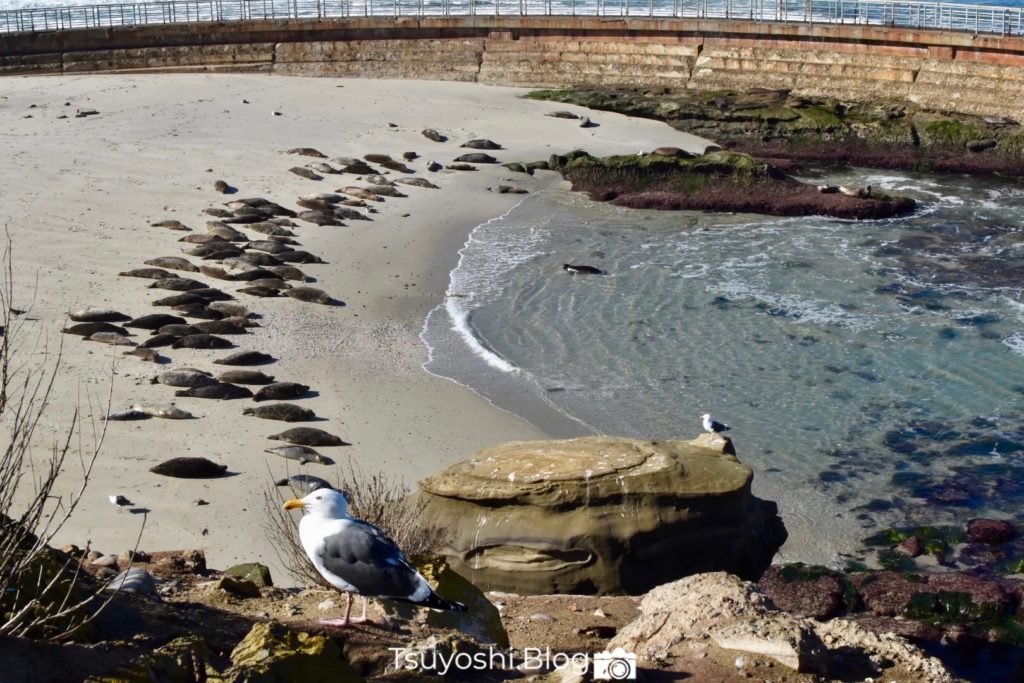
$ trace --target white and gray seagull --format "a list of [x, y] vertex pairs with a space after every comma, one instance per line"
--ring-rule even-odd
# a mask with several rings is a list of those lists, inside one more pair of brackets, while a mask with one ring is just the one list
[[703, 429], [707, 432], [717, 434], [729, 430], [730, 428], [727, 424], [721, 423], [713, 419], [709, 413], [706, 413], [701, 416]]
[[[366, 622], [366, 597], [374, 597], [412, 603], [437, 610], [464, 612], [468, 609], [463, 604], [440, 597], [410, 564], [398, 546], [377, 527], [347, 515], [348, 502], [341, 492], [331, 489], [319, 489], [301, 498], [284, 502], [284, 509], [303, 509], [305, 513], [299, 523], [299, 536], [303, 548], [318, 571], [331, 585], [347, 594], [345, 618], [319, 621], [322, 625], [344, 627], [352, 623]], [[363, 596], [363, 615], [357, 619], [349, 619], [353, 593]]]

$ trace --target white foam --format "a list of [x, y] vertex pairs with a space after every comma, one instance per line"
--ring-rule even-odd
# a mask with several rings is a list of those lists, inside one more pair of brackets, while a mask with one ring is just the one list
[[1017, 332], [1003, 339], [1002, 343], [1013, 352], [1024, 357], [1024, 333]]

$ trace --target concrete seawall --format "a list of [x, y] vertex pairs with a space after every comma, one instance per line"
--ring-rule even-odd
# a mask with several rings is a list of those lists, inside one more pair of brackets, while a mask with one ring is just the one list
[[912, 101], [935, 109], [1024, 119], [1024, 38], [863, 26], [714, 20], [554, 17], [479, 17], [326, 19], [318, 21], [285, 20], [139, 26], [0, 35], [0, 75], [107, 72], [250, 71], [288, 75], [434, 79], [545, 87], [594, 85], [693, 88], [707, 90], [764, 87], [790, 88], [801, 94], [856, 100], [881, 98]]

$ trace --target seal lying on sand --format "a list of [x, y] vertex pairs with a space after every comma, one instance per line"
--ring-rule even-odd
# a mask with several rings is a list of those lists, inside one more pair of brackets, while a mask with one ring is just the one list
[[300, 286], [287, 289], [283, 293], [292, 298], [307, 302], [316, 303], [326, 305], [338, 305], [340, 302], [321, 290], [313, 287]]
[[291, 422], [310, 421], [316, 419], [315, 413], [311, 410], [287, 403], [276, 403], [272, 404], [243, 409], [243, 415], [253, 416], [265, 419], [271, 419]]
[[160, 356], [158, 352], [154, 351], [150, 348], [146, 348], [140, 345], [139, 347], [129, 351], [125, 351], [123, 355], [135, 356], [146, 362], [154, 362], [159, 363], [167, 359], [164, 357]]
[[87, 337], [83, 338], [87, 340], [104, 343], [112, 345], [122, 345], [133, 346], [137, 343], [126, 336], [116, 332], [100, 331], [94, 333]]
[[260, 385], [271, 384], [275, 378], [260, 371], [250, 370], [232, 370], [217, 375], [218, 381], [235, 384]]
[[297, 460], [301, 464], [306, 464], [310, 462], [314, 462], [320, 464], [330, 464], [327, 458], [310, 447], [298, 445], [289, 445], [266, 449], [263, 451], [289, 459]]
[[79, 323], [63, 329], [62, 332], [66, 334], [71, 334], [86, 337], [98, 332], [112, 332], [127, 336], [130, 334], [126, 328], [106, 322], [88, 322], [86, 323]]
[[68, 317], [75, 322], [118, 322], [130, 320], [132, 317], [112, 309], [91, 309], [85, 309], [68, 314]]
[[170, 272], [161, 268], [141, 268], [128, 271], [121, 271], [118, 276], [136, 277], [154, 279], [163, 279], [169, 277], [173, 277], [173, 273]]
[[293, 382], [276, 382], [268, 385], [258, 390], [253, 398], [254, 401], [275, 400], [283, 400], [296, 399], [308, 393], [310, 386]]
[[182, 257], [168, 256], [150, 259], [143, 262], [147, 265], [190, 272], [197, 272], [198, 268], [188, 260]]
[[172, 348], [222, 349], [227, 348], [233, 348], [235, 345], [229, 340], [209, 334], [197, 334], [184, 336], [172, 344]]
[[151, 383], [158, 383], [175, 387], [194, 387], [210, 385], [219, 383], [210, 374], [199, 370], [188, 368], [182, 368], [175, 370], [169, 370], [161, 373], [152, 379]]
[[338, 437], [318, 428], [298, 427], [267, 437], [268, 439], [285, 441], [293, 444], [309, 446], [340, 446], [351, 445]]
[[209, 385], [189, 388], [180, 390], [175, 392], [175, 396], [180, 397], [187, 397], [226, 400], [245, 398], [249, 398], [253, 396], [252, 391], [244, 387], [240, 387], [227, 383], [216, 383]]
[[163, 462], [150, 469], [151, 472], [162, 475], [179, 478], [210, 478], [222, 476], [227, 469], [226, 465], [217, 464], [205, 458], [197, 457], [176, 457]]
[[215, 364], [230, 365], [238, 365], [242, 366], [249, 365], [259, 365], [276, 361], [273, 356], [260, 352], [247, 350], [237, 352], [221, 359], [217, 359], [213, 361]]
[[294, 490], [305, 495], [322, 488], [330, 489], [334, 487], [326, 480], [312, 475], [302, 474], [292, 475], [292, 476], [275, 481], [275, 486], [290, 486]]
[[186, 320], [182, 317], [166, 314], [151, 314], [136, 318], [125, 323], [124, 326], [128, 328], [136, 328], [152, 330], [157, 330], [166, 325], [179, 324], [186, 324]]
[[194, 415], [178, 407], [173, 403], [166, 403], [162, 404], [132, 404], [131, 409], [153, 417], [157, 417], [167, 419], [194, 419]]

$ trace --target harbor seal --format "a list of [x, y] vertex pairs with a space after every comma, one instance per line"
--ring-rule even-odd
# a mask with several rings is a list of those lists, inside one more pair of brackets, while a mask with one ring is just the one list
[[358, 211], [347, 206], [335, 206], [332, 211], [335, 216], [342, 219], [359, 220], [369, 221], [373, 219]]
[[494, 157], [484, 153], [470, 153], [461, 155], [455, 158], [453, 162], [481, 164], [495, 164], [499, 161]]
[[164, 268], [175, 270], [180, 270], [188, 272], [198, 272], [198, 268], [188, 260], [182, 257], [170, 256], [158, 257], [144, 261], [144, 264]]
[[300, 398], [310, 390], [310, 386], [294, 382], [276, 382], [263, 387], [253, 396], [253, 401], [278, 400], [288, 400]]
[[199, 322], [193, 325], [203, 333], [210, 334], [224, 334], [228, 335], [239, 334], [248, 334], [248, 330], [243, 326], [234, 321], [226, 319]]
[[158, 306], [175, 306], [191, 304], [201, 304], [205, 305], [208, 300], [197, 294], [190, 292], [183, 292], [181, 293], [159, 299], [153, 301], [151, 305]]
[[223, 476], [228, 466], [215, 463], [205, 458], [199, 457], [176, 457], [165, 461], [151, 468], [150, 472], [166, 476], [181, 478], [211, 478]]
[[284, 290], [283, 294], [292, 298], [307, 302], [316, 303], [326, 305], [337, 305], [341, 303], [321, 290], [316, 288], [304, 286], [300, 286]]
[[151, 416], [143, 412], [131, 408], [122, 410], [109, 413], [106, 418], [107, 421], [128, 421], [145, 419], [149, 419]]
[[222, 301], [208, 303], [208, 308], [232, 317], [249, 317], [253, 315], [245, 306], [237, 303]]
[[343, 440], [339, 437], [317, 428], [303, 427], [296, 427], [266, 438], [273, 440], [279, 440], [298, 445], [313, 446], [342, 446], [351, 445]]
[[203, 210], [204, 213], [211, 216], [219, 218], [225, 218], [233, 216], [233, 215], [230, 211], [216, 207], [211, 207]]
[[413, 170], [409, 168], [402, 162], [392, 160], [388, 161], [380, 162], [380, 166], [387, 169], [402, 173], [413, 173]]
[[247, 249], [261, 252], [273, 255], [281, 252], [290, 250], [289, 245], [284, 244], [279, 241], [273, 240], [255, 240], [250, 242], [246, 246]]
[[470, 164], [466, 163], [454, 163], [446, 166], [445, 168], [450, 170], [461, 171], [477, 171], [476, 167]]
[[123, 355], [135, 356], [146, 362], [151, 362], [160, 363], [167, 359], [155, 351], [150, 348], [144, 348], [142, 344], [139, 347], [123, 353]]
[[229, 355], [223, 358], [214, 360], [212, 363], [226, 365], [236, 365], [243, 366], [267, 364], [275, 361], [274, 357], [269, 354], [250, 350], [244, 350]]
[[125, 323], [124, 326], [128, 328], [137, 328], [153, 330], [157, 330], [165, 325], [178, 324], [185, 324], [186, 320], [182, 317], [166, 314], [150, 314], [136, 318]]
[[330, 460], [310, 447], [298, 445], [290, 445], [288, 446], [281, 446], [273, 448], [265, 449], [264, 452], [274, 454], [289, 459], [296, 460], [302, 465], [312, 462], [319, 464], [330, 464]]
[[314, 148], [304, 147], [294, 148], [287, 151], [287, 154], [295, 154], [317, 158], [326, 159], [327, 155]]
[[416, 187], [431, 189], [439, 189], [439, 187], [428, 180], [420, 177], [410, 177], [408, 178], [398, 178], [396, 182]]
[[129, 336], [129, 331], [123, 327], [106, 322], [87, 322], [85, 323], [79, 323], [63, 329], [62, 332], [66, 334], [71, 334], [86, 337], [88, 337], [98, 332], [113, 332], [125, 336]]
[[448, 138], [434, 129], [428, 128], [422, 130], [421, 134], [428, 139], [439, 143], [447, 141]]
[[121, 271], [118, 276], [134, 277], [154, 279], [163, 279], [169, 277], [173, 277], [174, 274], [166, 270], [159, 268], [140, 268], [127, 271]]
[[380, 202], [385, 201], [382, 197], [365, 188], [354, 186], [347, 186], [338, 190], [338, 191], [350, 196], [356, 197], [360, 199], [371, 201]]
[[212, 246], [221, 245], [221, 247], [226, 248], [230, 246], [230, 242], [219, 235], [211, 234], [191, 234], [179, 239], [179, 242], [204, 246]]
[[313, 492], [322, 488], [330, 489], [335, 488], [327, 481], [319, 477], [303, 474], [297, 474], [275, 481], [275, 486], [289, 486], [296, 492], [303, 496]]
[[176, 397], [186, 397], [210, 399], [228, 400], [244, 398], [250, 398], [254, 395], [248, 388], [236, 386], [229, 383], [217, 383], [208, 385], [196, 387], [191, 387], [174, 392]]
[[250, 281], [248, 284], [249, 287], [255, 287], [282, 290], [290, 289], [292, 286], [284, 281], [283, 279], [276, 277], [269, 277]]
[[244, 253], [242, 249], [236, 248], [230, 248], [226, 249], [217, 249], [208, 252], [202, 256], [203, 260], [222, 260], [236, 258]]
[[73, 322], [119, 322], [131, 320], [131, 316], [112, 309], [88, 308], [67, 314]]
[[127, 336], [114, 332], [99, 331], [94, 333], [87, 337], [82, 338], [86, 340], [115, 345], [134, 346], [137, 344]]
[[234, 280], [234, 275], [229, 273], [221, 267], [204, 265], [199, 266], [199, 272], [205, 276], [223, 280]]
[[334, 226], [339, 227], [344, 225], [332, 214], [322, 210], [306, 210], [298, 214], [297, 219], [320, 226]]
[[214, 190], [220, 193], [225, 194], [231, 194], [237, 192], [237, 189], [231, 186], [226, 182], [222, 180], [217, 180], [214, 184]]
[[294, 250], [290, 251], [282, 252], [276, 257], [283, 261], [289, 263], [318, 264], [327, 264], [321, 258], [306, 251], [302, 250]]
[[186, 292], [190, 290], [205, 288], [206, 284], [193, 279], [173, 276], [171, 277], [158, 280], [147, 286], [150, 288], [164, 289], [172, 291]]
[[310, 278], [302, 271], [294, 266], [283, 265], [285, 266], [268, 266], [266, 270], [283, 279], [288, 280], [304, 282]]
[[173, 403], [155, 404], [132, 404], [131, 409], [153, 417], [157, 417], [165, 419], [194, 419], [194, 415], [178, 407]]
[[502, 150], [503, 148], [500, 144], [488, 139], [473, 139], [459, 146], [465, 148], [488, 150]]
[[329, 164], [324, 162], [312, 162], [308, 164], [308, 168], [323, 174], [336, 174], [341, 172]]
[[264, 419], [269, 419], [292, 422], [310, 421], [316, 419], [315, 413], [311, 410], [287, 403], [276, 403], [243, 409], [243, 415], [252, 416]]
[[232, 370], [221, 373], [216, 378], [222, 382], [234, 384], [259, 385], [264, 385], [271, 384], [275, 378], [260, 371], [250, 370]]
[[172, 344], [172, 348], [222, 349], [231, 348], [235, 346], [231, 341], [209, 334], [197, 334], [193, 335], [188, 335], [179, 339]]
[[161, 373], [151, 380], [151, 383], [159, 383], [169, 386], [183, 388], [205, 386], [213, 385], [219, 383], [209, 373], [191, 368], [180, 368], [182, 369], [170, 370]]
[[594, 266], [579, 264], [574, 264], [564, 263], [561, 268], [567, 272], [574, 275], [579, 274], [586, 274], [601, 275], [605, 274], [604, 271]]
[[158, 329], [159, 334], [169, 335], [179, 337], [191, 334], [197, 334], [203, 332], [197, 327], [190, 324], [173, 324], [171, 325], [166, 325]]
[[375, 185], [367, 189], [375, 195], [396, 198], [405, 198], [409, 195], [404, 194], [396, 187], [392, 185]]
[[301, 167], [293, 167], [288, 170], [294, 174], [310, 180], [319, 181], [323, 179], [323, 177], [309, 168]]
[[177, 231], [190, 231], [192, 229], [177, 220], [165, 220], [153, 223], [150, 223], [151, 227], [161, 227]]
[[[274, 265], [282, 265], [282, 261], [273, 255], [259, 251], [247, 251], [238, 257], [237, 261], [259, 267]], [[235, 275], [235, 279], [256, 279], [256, 277], [263, 277], [266, 275], [256, 276], [248, 275], [242, 273]]]
[[140, 344], [140, 347], [147, 348], [153, 348], [170, 346], [178, 340], [181, 336], [167, 333], [157, 333]]

